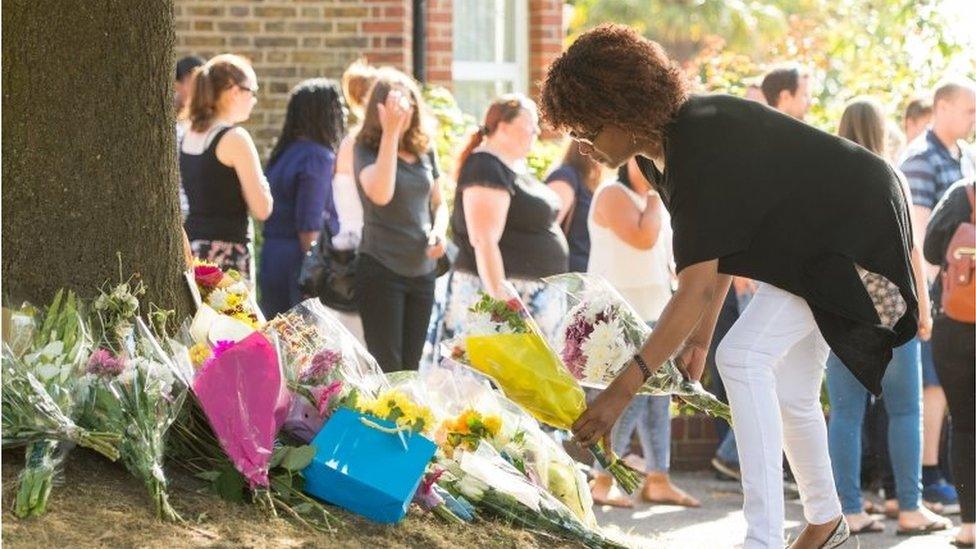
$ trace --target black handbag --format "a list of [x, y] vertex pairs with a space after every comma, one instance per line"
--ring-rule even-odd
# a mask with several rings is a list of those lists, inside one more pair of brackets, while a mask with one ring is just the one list
[[322, 303], [328, 307], [341, 312], [354, 312], [358, 310], [355, 291], [356, 279], [356, 269], [358, 262], [358, 253], [355, 249], [339, 250], [332, 245], [332, 236], [328, 222], [326, 222], [317, 241], [313, 245], [304, 258], [299, 277], [299, 287], [301, 292], [306, 295], [319, 298]]

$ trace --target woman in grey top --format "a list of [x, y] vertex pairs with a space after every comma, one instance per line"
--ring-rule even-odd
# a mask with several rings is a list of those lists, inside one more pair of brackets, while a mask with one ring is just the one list
[[364, 211], [364, 224], [357, 271], [357, 297], [367, 347], [385, 372], [418, 368], [433, 304], [436, 261], [445, 253], [447, 213], [442, 202], [438, 183], [439, 173], [431, 147], [431, 137], [426, 110], [416, 85], [409, 77], [394, 69], [380, 69], [369, 97], [365, 117], [354, 148], [354, 171]]

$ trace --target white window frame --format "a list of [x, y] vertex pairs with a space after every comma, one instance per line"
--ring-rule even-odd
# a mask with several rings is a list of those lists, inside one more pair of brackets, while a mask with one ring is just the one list
[[[452, 60], [452, 76], [454, 81], [511, 82], [514, 92], [527, 93], [528, 89], [529, 32], [528, 27], [528, 0], [515, 0], [514, 28], [515, 50], [515, 62], [496, 61], [492, 62], [484, 62]], [[483, 0], [495, 2], [495, 59], [500, 60], [504, 58], [506, 22], [505, 11], [505, 0]]]

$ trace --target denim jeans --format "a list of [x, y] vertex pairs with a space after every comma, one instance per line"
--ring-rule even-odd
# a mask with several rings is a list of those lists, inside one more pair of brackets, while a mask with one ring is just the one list
[[[900, 510], [907, 511], [918, 510], [921, 498], [921, 455], [922, 449], [921, 428], [921, 370], [918, 340], [913, 340], [900, 347], [896, 348], [882, 380], [883, 401], [888, 415], [888, 447], [897, 489], [897, 497]], [[845, 515], [862, 512], [861, 477], [862, 431], [868, 392], [835, 355], [831, 354], [827, 364], [827, 385], [831, 409], [828, 430], [829, 449], [836, 487]]]
[[623, 412], [611, 432], [611, 443], [613, 451], [621, 457], [625, 454], [636, 428], [645, 462], [645, 473], [665, 473], [669, 472], [671, 433], [670, 404], [671, 400], [670, 395], [655, 396], [647, 395], [637, 395]]
[[724, 462], [737, 465], [739, 462], [738, 451], [733, 430], [729, 429], [717, 449], [715, 455]]

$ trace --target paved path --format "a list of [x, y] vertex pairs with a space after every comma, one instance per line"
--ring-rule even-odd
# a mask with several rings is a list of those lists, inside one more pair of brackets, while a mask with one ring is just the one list
[[[632, 509], [619, 509], [601, 506], [595, 510], [599, 524], [644, 536], [652, 541], [637, 545], [641, 547], [692, 549], [715, 549], [730, 548], [742, 543], [747, 528], [741, 511], [742, 497], [739, 483], [715, 480], [711, 473], [679, 473], [674, 476], [675, 483], [703, 502], [701, 509], [689, 509], [673, 506], [638, 504]], [[862, 535], [842, 546], [842, 549], [856, 549], [859, 541], [861, 549], [895, 548], [902, 549], [951, 549], [950, 541], [954, 531], [913, 538], [895, 536], [896, 521], [886, 521], [886, 531], [881, 534]], [[796, 535], [803, 526], [802, 509], [798, 500], [787, 502], [786, 510], [788, 535]], [[957, 525], [959, 516], [952, 517]]]

